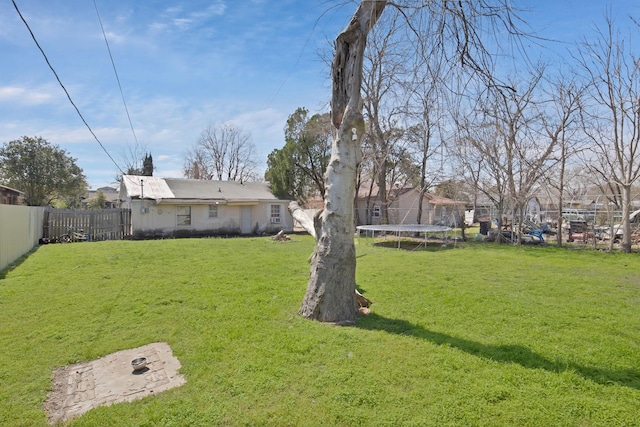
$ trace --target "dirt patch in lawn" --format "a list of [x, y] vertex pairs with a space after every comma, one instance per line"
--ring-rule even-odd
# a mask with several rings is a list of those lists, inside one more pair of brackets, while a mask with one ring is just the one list
[[[174, 357], [171, 349], [167, 343], [153, 343], [141, 347], [117, 352], [92, 361], [72, 365], [60, 368], [53, 373], [52, 382], [52, 389], [45, 402], [45, 409], [49, 422], [53, 424], [66, 421], [87, 412], [96, 407], [121, 402], [128, 402], [177, 387], [185, 383], [184, 377], [177, 373], [181, 366], [180, 362]], [[132, 360], [143, 357], [148, 360], [145, 368], [134, 371], [131, 364]]]

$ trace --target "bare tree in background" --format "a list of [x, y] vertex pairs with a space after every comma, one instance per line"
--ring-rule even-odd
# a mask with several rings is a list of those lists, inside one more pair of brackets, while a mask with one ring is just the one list
[[[155, 169], [153, 165], [153, 161], [150, 152], [146, 146], [137, 142], [134, 144], [130, 144], [121, 156], [122, 162], [124, 166], [123, 170], [125, 175], [129, 175], [152, 176]], [[120, 172], [117, 172], [115, 181], [120, 182], [122, 178]]]
[[[481, 92], [471, 113], [459, 119], [459, 127], [462, 134], [461, 142], [469, 145], [464, 154], [480, 153], [487, 171], [482, 172], [481, 189], [493, 202], [498, 211], [498, 229], [502, 228], [503, 214], [510, 213], [515, 222], [521, 225], [525, 207], [534, 187], [546, 170], [554, 148], [553, 144], [541, 145], [537, 127], [540, 123], [540, 111], [536, 102], [536, 90], [542, 77], [542, 70], [537, 70], [528, 81], [521, 79], [520, 85], [498, 87], [492, 86]], [[513, 214], [519, 214], [520, 218], [513, 218]]]
[[[380, 205], [380, 223], [385, 224], [389, 223], [390, 190], [387, 185], [396, 183], [389, 175], [394, 164], [392, 156], [398, 153], [397, 146], [402, 140], [402, 130], [398, 129], [399, 103], [394, 90], [399, 89], [398, 80], [404, 71], [404, 63], [399, 40], [396, 34], [402, 22], [402, 16], [397, 12], [389, 13], [383, 23], [378, 23], [369, 34], [364, 56], [362, 85], [364, 118], [367, 124], [367, 134], [363, 141], [365, 145], [365, 158], [370, 161], [370, 181], [369, 196], [366, 200], [367, 206], [367, 218], [371, 215], [373, 202]], [[372, 190], [377, 186], [376, 200], [372, 200]]]
[[193, 179], [210, 180], [214, 179], [214, 173], [209, 168], [208, 156], [205, 150], [197, 145], [187, 150], [183, 167], [183, 175], [187, 178]]
[[436, 55], [437, 47], [430, 46], [432, 50], [424, 55], [418, 55], [411, 74], [410, 80], [405, 84], [408, 95], [407, 110], [406, 112], [412, 124], [407, 131], [413, 153], [419, 168], [419, 175], [418, 184], [419, 188], [418, 207], [416, 219], [416, 223], [422, 223], [424, 196], [436, 176], [435, 170], [429, 171], [429, 161], [436, 156], [444, 141], [442, 125], [447, 95], [444, 90], [443, 78], [448, 69], [442, 55]]
[[462, 167], [463, 172], [467, 181], [472, 183], [478, 191], [485, 195], [491, 201], [497, 212], [497, 224], [498, 230], [502, 230], [503, 216], [511, 205], [508, 197], [509, 189], [508, 183], [509, 179], [507, 170], [504, 166], [503, 158], [505, 154], [501, 145], [495, 144], [501, 133], [494, 123], [486, 123], [478, 126], [459, 118], [458, 127], [459, 137], [456, 145], [457, 157]]
[[640, 179], [640, 55], [625, 42], [625, 38], [615, 29], [611, 19], [607, 17], [607, 25], [604, 31], [599, 31], [597, 40], [592, 43], [585, 42], [580, 49], [579, 62], [590, 78], [592, 83], [589, 93], [593, 105], [582, 110], [585, 117], [585, 132], [592, 143], [596, 157], [593, 168], [595, 173], [608, 177], [610, 182], [620, 187], [622, 200], [622, 251], [631, 252], [631, 228], [629, 217], [631, 212], [632, 186]]
[[575, 78], [568, 79], [563, 76], [559, 76], [549, 86], [547, 95], [550, 100], [550, 105], [543, 117], [544, 132], [551, 143], [555, 144], [558, 160], [558, 168], [557, 173], [551, 173], [547, 175], [547, 181], [557, 192], [558, 217], [557, 230], [557, 246], [562, 246], [563, 234], [563, 226], [562, 209], [564, 205], [565, 189], [567, 181], [567, 163], [576, 153], [578, 149], [578, 141], [577, 134], [580, 128], [578, 114], [580, 110], [585, 86]]
[[192, 149], [187, 152], [183, 170], [185, 177], [196, 179], [211, 179], [231, 181], [252, 181], [257, 179], [256, 167], [258, 163], [255, 157], [255, 147], [249, 134], [233, 124], [227, 123], [218, 125], [210, 125], [202, 131], [200, 137]]

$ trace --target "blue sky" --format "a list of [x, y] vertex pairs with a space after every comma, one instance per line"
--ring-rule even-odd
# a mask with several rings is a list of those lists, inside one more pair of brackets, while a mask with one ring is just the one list
[[[352, 1], [300, 0], [96, 0], [138, 142], [153, 155], [157, 177], [180, 177], [186, 150], [194, 144], [203, 129], [210, 124], [232, 122], [251, 134], [263, 170], [269, 152], [284, 145], [284, 128], [287, 118], [298, 107], [305, 107], [313, 113], [327, 111], [330, 94], [329, 67], [317, 54], [321, 49], [328, 53], [334, 37], [346, 25], [357, 4]], [[66, 97], [9, 0], [0, 0], [0, 143], [26, 136], [40, 136], [68, 151], [83, 169], [92, 188], [113, 184], [118, 170], [87, 129]], [[57, 73], [87, 122], [119, 166], [124, 167], [123, 158], [135, 142], [101, 30], [93, 0], [15, 0]], [[531, 10], [522, 16], [539, 35], [565, 41], [569, 45], [555, 44], [555, 49], [564, 52], [574, 40], [592, 36], [593, 24], [601, 24], [607, 6], [611, 6], [613, 15], [622, 22], [626, 13], [640, 18], [640, 6], [638, 0], [554, 0], [522, 0], [513, 3]]]

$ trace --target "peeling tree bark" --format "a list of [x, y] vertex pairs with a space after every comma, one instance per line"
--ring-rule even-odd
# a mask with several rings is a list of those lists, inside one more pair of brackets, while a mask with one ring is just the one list
[[353, 322], [358, 314], [358, 304], [356, 300], [355, 277], [356, 262], [354, 240], [354, 203], [357, 169], [362, 156], [360, 145], [365, 129], [362, 111], [361, 88], [363, 59], [367, 35], [385, 8], [387, 1], [373, 0], [363, 0], [359, 5], [349, 24], [336, 38], [334, 59], [332, 66], [333, 81], [331, 111], [332, 124], [335, 128], [330, 161], [326, 173], [324, 210], [315, 218], [317, 235], [315, 252], [312, 257], [310, 277], [300, 312], [304, 317], [325, 322]]
[[313, 237], [317, 240], [317, 233], [315, 228], [313, 219], [309, 217], [299, 205], [295, 200], [289, 203], [288, 209], [294, 219]]

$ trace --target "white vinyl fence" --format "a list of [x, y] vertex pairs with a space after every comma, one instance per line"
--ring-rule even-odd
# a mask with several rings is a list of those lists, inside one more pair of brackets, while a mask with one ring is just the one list
[[17, 259], [28, 252], [39, 243], [39, 240], [42, 236], [44, 209], [43, 207], [32, 207], [0, 204], [0, 270], [4, 269]]

